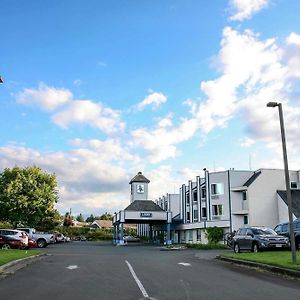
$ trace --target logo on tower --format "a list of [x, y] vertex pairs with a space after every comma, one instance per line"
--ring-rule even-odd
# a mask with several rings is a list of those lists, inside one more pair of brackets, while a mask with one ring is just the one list
[[137, 193], [141, 194], [144, 193], [145, 189], [144, 185], [142, 184], [138, 184], [137, 187]]

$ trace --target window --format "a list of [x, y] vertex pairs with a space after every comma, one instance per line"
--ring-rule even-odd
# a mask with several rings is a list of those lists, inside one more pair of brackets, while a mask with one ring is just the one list
[[212, 212], [213, 216], [219, 216], [223, 215], [223, 205], [219, 205], [221, 204], [217, 205], [212, 205]]
[[194, 221], [198, 221], [198, 211], [196, 208], [193, 213], [194, 215]]
[[238, 230], [237, 235], [246, 235], [246, 230], [248, 229], [244, 228], [240, 228], [242, 229]]
[[190, 204], [190, 197], [188, 193], [186, 196], [186, 203], [189, 204]]
[[194, 192], [193, 195], [193, 201], [196, 202], [197, 200], [197, 192]]
[[245, 225], [248, 224], [248, 216], [246, 215], [242, 218], [245, 220], [243, 220]]
[[248, 192], [244, 191], [242, 193], [243, 200], [247, 200], [247, 193]]
[[190, 212], [187, 212], [187, 222], [190, 222]]
[[207, 209], [208, 208], [204, 207], [202, 209], [202, 218], [207, 218]]
[[189, 231], [189, 241], [192, 241], [193, 239], [193, 230], [189, 230], [188, 233]]
[[282, 232], [287, 232], [288, 230], [288, 222], [287, 224], [283, 224], [282, 227]]
[[201, 197], [202, 199], [206, 199], [206, 190], [207, 189], [203, 188], [201, 190]]
[[211, 184], [211, 194], [214, 195], [224, 194], [224, 188], [223, 183], [213, 183], [215, 184]]
[[290, 188], [295, 189], [297, 189], [298, 185], [297, 182], [291, 181], [290, 184]]
[[197, 241], [201, 241], [201, 230], [199, 229], [197, 229]]

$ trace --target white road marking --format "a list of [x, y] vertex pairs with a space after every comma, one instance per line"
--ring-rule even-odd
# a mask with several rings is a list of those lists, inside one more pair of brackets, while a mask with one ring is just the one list
[[149, 297], [148, 293], [146, 291], [141, 282], [137, 276], [135, 272], [130, 264], [126, 259], [125, 261], [130, 271], [138, 286], [143, 295], [144, 298], [155, 300], [154, 298]]
[[71, 265], [65, 268], [68, 268], [66, 269], [73, 270], [79, 268], [77, 265]]
[[191, 266], [191, 264], [189, 263], [179, 262], [181, 263], [177, 263], [180, 265], [187, 266]]

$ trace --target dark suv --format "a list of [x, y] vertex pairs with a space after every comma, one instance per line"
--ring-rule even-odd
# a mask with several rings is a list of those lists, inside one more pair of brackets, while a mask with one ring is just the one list
[[[276, 233], [287, 237], [290, 238], [290, 235], [289, 224], [287, 221], [286, 223], [282, 223], [277, 225], [274, 229], [274, 230]], [[293, 221], [295, 238], [296, 247], [299, 251], [300, 249], [300, 218], [297, 219]]]
[[279, 235], [273, 230], [271, 228], [259, 227], [247, 227], [245, 228], [240, 228], [237, 232], [233, 238], [233, 249], [235, 253], [239, 253], [241, 249], [242, 250], [249, 250], [255, 252], [257, 252], [263, 249], [280, 248], [286, 248], [290, 247], [289, 238]]

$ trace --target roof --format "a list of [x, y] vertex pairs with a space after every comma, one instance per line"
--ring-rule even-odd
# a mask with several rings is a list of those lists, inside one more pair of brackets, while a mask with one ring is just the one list
[[110, 220], [96, 220], [91, 224], [94, 225], [95, 225], [100, 228], [112, 228], [113, 226], [112, 221]]
[[249, 187], [256, 179], [261, 173], [261, 171], [256, 171], [243, 185], [244, 186], [245, 186]]
[[[298, 219], [300, 216], [300, 190], [293, 189], [291, 190], [292, 202], [292, 212]], [[285, 191], [279, 190], [280, 191], [276, 191], [285, 203], [287, 206], [287, 192]]]
[[136, 200], [124, 209], [127, 211], [164, 211], [163, 209], [152, 201], [150, 200]]
[[142, 172], [138, 172], [136, 176], [131, 179], [129, 183], [130, 184], [134, 182], [141, 182], [150, 183], [150, 180], [148, 179], [143, 175], [142, 176]]

